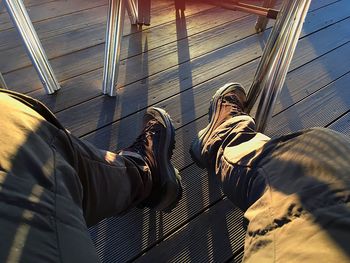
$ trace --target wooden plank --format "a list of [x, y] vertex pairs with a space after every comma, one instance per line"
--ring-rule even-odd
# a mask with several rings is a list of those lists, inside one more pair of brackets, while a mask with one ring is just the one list
[[[121, 66], [119, 71], [120, 73], [118, 88], [147, 77], [187, 61], [204, 55], [214, 50], [225, 46], [235, 42], [240, 39], [246, 38], [255, 34], [255, 30], [252, 26], [256, 20], [256, 16], [250, 16], [224, 24], [202, 34], [198, 34], [179, 40], [175, 43], [172, 43], [148, 52], [147, 55], [143, 54], [127, 59]], [[304, 32], [308, 32], [302, 35], [310, 34], [316, 28], [329, 25], [336, 20], [340, 20], [350, 16], [350, 5], [344, 1], [315, 12], [311, 12], [309, 18], [306, 22]], [[147, 57], [147, 70], [140, 69], [140, 63]], [[177, 34], [182, 34], [187, 35], [185, 27], [179, 26]], [[315, 19], [315, 16], [321, 16], [324, 20]], [[203, 18], [204, 21], [211, 19], [209, 18]], [[213, 17], [217, 17], [218, 14], [213, 14]], [[127, 74], [127, 72], [132, 72], [132, 74]]]
[[[32, 22], [34, 23], [40, 21], [72, 13], [80, 11], [107, 4], [107, 0], [73, 0], [75, 1], [69, 0], [71, 1], [55, 1], [43, 4], [38, 6], [34, 6], [28, 9], [27, 10]], [[0, 31], [6, 30], [14, 27], [7, 13], [5, 13], [0, 15]]]
[[[59, 35], [48, 38], [41, 41], [44, 49], [49, 59], [73, 52], [93, 46], [98, 45], [104, 42], [105, 32], [105, 23], [100, 23], [98, 24], [91, 25], [88, 27], [78, 28], [72, 31]], [[19, 69], [32, 65], [23, 45], [13, 48], [1, 51], [1, 56], [10, 60], [0, 60], [0, 67], [4, 73], [10, 72]]]
[[[177, 27], [175, 22], [170, 25], [158, 28], [155, 35], [150, 31], [145, 31], [147, 34], [147, 50], [144, 48], [145, 51], [149, 50], [148, 55], [142, 54], [128, 61], [122, 62], [120, 78], [126, 80], [126, 84], [135, 79], [131, 73], [126, 76], [125, 71], [144, 72], [137, 69], [133, 70], [132, 65], [140, 65], [140, 61], [147, 57], [150, 62], [154, 61], [155, 66], [151, 67], [152, 71], [156, 70], [160, 71], [165, 69], [156, 64], [160, 62], [155, 60], [157, 56], [161, 58], [161, 61], [166, 61], [164, 57], [163, 53], [169, 50], [175, 50], [179, 47], [185, 47], [186, 40], [181, 41], [177, 47], [174, 43], [164, 47], [159, 50], [150, 51], [157, 46], [166, 44], [176, 40]], [[59, 80], [67, 79], [83, 73], [91, 71], [102, 66], [104, 47], [102, 46], [92, 47], [92, 50], [84, 50], [56, 59], [50, 61]], [[11, 85], [11, 88], [20, 92], [27, 92], [31, 89], [41, 89], [42, 86], [32, 67], [27, 68], [5, 75], [5, 77]], [[187, 35], [190, 36], [214, 26], [212, 23], [206, 23], [216, 18], [219, 14], [215, 12], [208, 12], [200, 16], [187, 19]], [[135, 56], [140, 53], [145, 45], [145, 40], [140, 33], [129, 38], [125, 38], [122, 50], [122, 58], [129, 56]], [[207, 33], [212, 39], [211, 44], [204, 47], [202, 53], [198, 53], [199, 48], [193, 48], [190, 53], [193, 58], [196, 54], [192, 55], [196, 50], [197, 56], [219, 47], [222, 40], [219, 36], [215, 37], [216, 31]], [[224, 44], [232, 42], [232, 33], [238, 31], [236, 26], [232, 28], [228, 27], [225, 31], [217, 30], [226, 35]], [[193, 45], [197, 44], [203, 47], [202, 43], [206, 43], [205, 34], [202, 35], [188, 42]], [[240, 18], [230, 14], [237, 14], [239, 13], [225, 12], [226, 16], [220, 15], [223, 24], [231, 19]], [[312, 8], [318, 8], [321, 2], [316, 2]], [[176, 56], [174, 53], [172, 59], [170, 56], [170, 61], [177, 61]], [[249, 32], [254, 33], [253, 26], [249, 25]], [[95, 79], [100, 79], [101, 73], [99, 71]], [[329, 0], [323, 0], [323, 4], [329, 3]], [[90, 41], [99, 41], [96, 37]], [[81, 34], [84, 36], [90, 36], [90, 34]], [[89, 42], [89, 39], [84, 39], [84, 42]], [[185, 59], [189, 59], [183, 56], [179, 56]], [[162, 62], [163, 67], [167, 63]]]
[[[58, 0], [25, 0], [23, 1], [22, 1], [26, 7], [27, 8], [34, 6], [37, 6], [42, 4], [51, 2], [56, 1]], [[6, 10], [3, 6], [3, 2], [2, 4], [0, 0], [0, 15], [6, 12]]]
[[[93, 46], [99, 45], [105, 43], [105, 22], [85, 27], [76, 29], [72, 31], [45, 39], [41, 41], [44, 48], [49, 59], [54, 58]], [[173, 22], [160, 27], [150, 28], [142, 32], [137, 32], [129, 37], [124, 37], [122, 42], [121, 59], [137, 55], [143, 52], [144, 45], [147, 45], [147, 51], [176, 40], [181, 37], [176, 33], [177, 28], [174, 15], [171, 16]], [[203, 12], [198, 16], [188, 18], [188, 25], [189, 31], [185, 34], [195, 34], [213, 27], [215, 24], [207, 23], [208, 19], [213, 19], [214, 15], [222, 14], [222, 18], [218, 24], [227, 22], [243, 16], [242, 13], [234, 13], [237, 15], [232, 15], [232, 11], [227, 10], [223, 11], [215, 8], [216, 12]], [[0, 67], [4, 74], [8, 72], [31, 65], [31, 63], [26, 54], [23, 46], [20, 46], [3, 51], [1, 56], [10, 58], [15, 57], [17, 58], [7, 62], [7, 63], [0, 61]], [[101, 60], [100, 68], [102, 66], [104, 49], [104, 45], [100, 45], [99, 50]], [[85, 63], [84, 71], [91, 71], [91, 68], [87, 68]]]
[[[107, 5], [89, 9], [49, 19], [35, 23], [35, 28], [37, 33], [42, 41], [47, 38], [52, 37], [81, 28], [87, 28], [97, 23], [106, 24], [107, 9]], [[153, 19], [151, 27], [156, 27], [160, 25], [174, 20], [175, 16], [172, 11], [173, 5], [167, 5], [165, 6], [163, 5], [153, 7], [152, 12]], [[0, 32], [0, 50], [4, 50], [16, 47], [22, 45], [19, 35], [16, 30], [14, 28]], [[211, 5], [192, 5], [194, 4], [188, 6], [187, 16], [191, 16], [199, 12], [202, 12], [206, 10], [211, 9]], [[126, 18], [123, 32], [124, 36], [137, 32], [136, 28], [132, 28], [128, 22], [128, 18]], [[138, 30], [140, 31], [151, 28], [149, 27], [145, 27]], [[105, 30], [105, 25], [101, 29], [103, 33]], [[158, 4], [159, 1], [155, 1], [153, 5]], [[58, 37], [57, 42], [61, 41]]]
[[242, 246], [244, 238], [244, 231], [242, 227], [242, 214], [238, 209], [233, 206], [229, 200], [225, 200], [210, 208], [184, 226], [151, 250], [140, 257], [134, 262], [225, 262], [239, 252]]
[[[48, 38], [54, 37], [57, 41], [61, 42], [58, 36], [62, 35], [62, 34], [82, 28], [88, 28], [97, 24], [106, 23], [107, 6], [100, 6], [97, 7], [54, 18], [48, 20], [37, 22], [35, 26], [36, 31], [41, 41]], [[11, 29], [0, 32], [0, 51], [11, 49], [22, 45], [21, 39], [16, 29]]]
[[[93, 1], [89, 0], [84, 1], [76, 0], [59, 0], [57, 1], [53, 1], [43, 4], [39, 6], [32, 6], [31, 8], [27, 8], [28, 13], [34, 25], [38, 22], [77, 12], [79, 12], [91, 8], [99, 6], [105, 5], [109, 2], [106, 0]], [[159, 12], [162, 13], [167, 10], [169, 14], [170, 7], [168, 6], [172, 4], [172, 0], [152, 0], [152, 15], [156, 17], [152, 19], [153, 26], [167, 22], [167, 17], [159, 16]], [[13, 26], [7, 13], [0, 15], [0, 31], [8, 29], [13, 27]], [[125, 19], [126, 28], [130, 28], [130, 23], [128, 19]], [[208, 8], [213, 8], [209, 5], [202, 5]]]
[[350, 71], [350, 61], [344, 58], [350, 57], [350, 44], [349, 42], [320, 57], [314, 63], [312, 62], [294, 70], [293, 73], [288, 75], [281, 93], [275, 105], [274, 114], [276, 114], [300, 101], [306, 97], [314, 93], [323, 87]]
[[[136, 34], [124, 38], [121, 54], [121, 58], [136, 56], [129, 61], [121, 61], [120, 79], [124, 80], [127, 82], [134, 81], [135, 77], [129, 78], [133, 74], [128, 74], [129, 77], [125, 77], [125, 70], [134, 71], [138, 69], [130, 69], [129, 65], [140, 65], [140, 61], [150, 56], [150, 60], [156, 65], [159, 61], [154, 59], [162, 56], [163, 53], [167, 52], [169, 58], [169, 50], [173, 51], [177, 49], [176, 40], [176, 27], [175, 23], [165, 26], [157, 30], [157, 35], [154, 35], [150, 32], [146, 31], [147, 37], [141, 35], [144, 33]], [[96, 78], [100, 79], [100, 73], [103, 62], [104, 45], [100, 45], [51, 60], [51, 63], [59, 80], [65, 80], [93, 70], [100, 69], [96, 74]], [[11, 89], [26, 93], [31, 90], [41, 89], [42, 85], [35, 74], [35, 70], [31, 67], [22, 69], [6, 74], [5, 77], [11, 85]], [[187, 34], [197, 34], [204, 30], [208, 30], [216, 25], [208, 23], [203, 19], [197, 21], [196, 17], [187, 19], [189, 25], [196, 24], [197, 26], [192, 25], [191, 30]], [[92, 39], [90, 37], [86, 42], [89, 46], [93, 40], [96, 44], [101, 41], [102, 33], [95, 29], [98, 35]], [[3, 72], [19, 66], [17, 62], [13, 60], [12, 65], [7, 65], [3, 62], [1, 67]], [[161, 71], [168, 67], [165, 60], [160, 60], [164, 61], [160, 67], [152, 67], [153, 72]], [[22, 63], [30, 63], [23, 52]], [[175, 54], [171, 57], [172, 65], [176, 63]], [[228, 14], [227, 17], [228, 20], [235, 18]], [[149, 50], [146, 55], [139, 53]], [[79, 35], [88, 36], [92, 34], [84, 34]], [[156, 48], [161, 46], [159, 52]], [[203, 14], [203, 16], [208, 17], [208, 14]], [[26, 83], [26, 87], [22, 87], [24, 83]], [[181, 43], [183, 43], [187, 40], [182, 40]], [[75, 47], [71, 42], [70, 46]], [[52, 52], [61, 52], [54, 50]], [[170, 34], [166, 33], [170, 30]], [[81, 40], [77, 38], [77, 42]], [[221, 42], [213, 42], [218, 44]], [[147, 45], [144, 44], [147, 40]]]
[[[59, 113], [58, 115], [62, 122], [78, 136], [85, 134], [90, 130], [102, 127], [107, 124], [131, 114], [136, 110], [139, 110], [175, 95], [180, 94], [171, 99], [175, 104], [182, 105], [185, 103], [189, 103], [187, 107], [182, 106], [183, 112], [189, 110], [199, 103], [195, 95], [203, 92], [200, 88], [198, 91], [196, 86], [219, 75], [229, 71], [241, 65], [257, 58], [261, 53], [261, 47], [258, 43], [258, 36], [254, 36], [245, 40], [215, 51], [207, 55], [181, 65], [171, 70], [162, 72], [147, 79], [133, 84], [122, 90], [123, 93], [119, 94], [119, 102], [113, 102], [110, 98], [100, 97], [92, 100], [87, 103], [83, 103]], [[345, 43], [350, 40], [350, 28], [347, 26], [350, 20], [345, 20], [300, 40], [295, 56], [291, 66], [291, 70], [313, 60], [337, 46]], [[98, 82], [91, 72], [90, 79], [84, 80], [86, 84], [92, 81]], [[46, 97], [46, 99], [55, 99], [56, 107], [61, 103], [58, 97]], [[99, 117], [102, 113], [113, 117], [104, 120]], [[191, 119], [182, 119], [178, 121], [183, 124], [192, 121]], [[167, 106], [164, 102], [158, 105]], [[197, 114], [191, 117], [195, 118], [199, 116]], [[339, 34], [339, 32], [344, 32], [344, 34]], [[73, 98], [67, 93], [68, 97]], [[48, 103], [50, 106], [54, 103]], [[249, 74], [253, 75], [253, 71]], [[88, 116], [85, 112], [89, 112]]]
[[350, 108], [350, 91], [348, 88], [348, 84], [350, 80], [350, 72], [322, 89], [316, 93], [308, 97], [284, 111], [276, 115], [271, 122], [268, 128], [267, 133], [273, 137], [296, 131], [313, 127], [322, 127], [326, 126], [347, 112]]
[[327, 127], [329, 128], [350, 137], [350, 114], [348, 111], [347, 113], [338, 119], [330, 125]]
[[178, 205], [171, 213], [160, 213], [143, 209], [135, 209], [122, 217], [116, 217], [104, 220], [95, 227], [90, 228], [90, 232], [95, 245], [98, 252], [104, 262], [125, 262], [135, 257], [151, 246], [155, 245], [161, 240], [167, 237], [177, 229], [186, 224], [189, 220], [208, 208], [210, 204], [217, 202], [222, 199], [222, 195], [217, 183], [213, 178], [209, 178], [206, 171], [199, 168], [193, 165], [180, 172], [183, 180], [183, 185], [184, 189], [183, 196]]
[[58, 0], [23, 0], [24, 5], [28, 8], [28, 7], [41, 5], [42, 4], [50, 2], [56, 1]]
[[242, 251], [231, 260], [230, 259], [230, 263], [241, 263], [243, 261], [244, 251]]

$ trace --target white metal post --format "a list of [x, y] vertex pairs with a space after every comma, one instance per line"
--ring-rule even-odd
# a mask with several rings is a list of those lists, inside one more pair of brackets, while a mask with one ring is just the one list
[[116, 96], [116, 87], [118, 76], [119, 65], [121, 45], [125, 13], [125, 0], [109, 0], [109, 6], [107, 22], [106, 39], [105, 50], [103, 75], [102, 92], [110, 96]]
[[0, 88], [7, 89], [8, 89], [5, 81], [1, 72], [0, 73]]
[[247, 104], [248, 112], [250, 112], [261, 93], [261, 97], [257, 109], [255, 118], [256, 120], [257, 130], [264, 131], [265, 128], [272, 114], [273, 108], [277, 98], [283, 86], [301, 31], [303, 24], [311, 2], [311, 0], [292, 0], [288, 1], [284, 1], [283, 5], [278, 17], [275, 25], [271, 33], [265, 48], [252, 85], [248, 94]]
[[60, 89], [60, 86], [57, 80], [49, 63], [48, 59], [32, 24], [29, 17], [25, 7], [21, 0], [4, 0], [5, 6], [8, 12], [23, 41], [27, 51], [27, 53], [31, 60], [47, 93], [51, 94]]

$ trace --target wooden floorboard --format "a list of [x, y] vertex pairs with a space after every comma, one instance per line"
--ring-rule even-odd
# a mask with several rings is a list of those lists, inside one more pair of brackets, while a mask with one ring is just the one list
[[[59, 81], [70, 79], [76, 76], [102, 68], [103, 64], [104, 44], [104, 35], [105, 27], [103, 23], [99, 23], [92, 28], [86, 28], [79, 29], [84, 43], [80, 44], [76, 47], [70, 43], [71, 48], [79, 49], [81, 51], [67, 54], [50, 61]], [[175, 41], [177, 40], [175, 18], [174, 11], [170, 15], [166, 16], [170, 21], [167, 23], [141, 31], [138, 31], [131, 35], [124, 36], [121, 53], [122, 60], [128, 57], [138, 56], [138, 60], [132, 59], [139, 62], [140, 54]], [[10, 82], [13, 89], [26, 93], [32, 90], [39, 89], [37, 93], [31, 94], [32, 96], [43, 95], [41, 84], [35, 74], [33, 67], [27, 67], [22, 69], [14, 71], [8, 74], [4, 74], [4, 78]], [[209, 24], [206, 22], [210, 14], [204, 11], [209, 8], [199, 8], [195, 6], [189, 6], [187, 9], [190, 14], [188, 18], [188, 26], [189, 24], [188, 36], [215, 27], [215, 24]], [[60, 35], [55, 38], [56, 41], [50, 39], [46, 41], [61, 43], [63, 39], [69, 39], [70, 31], [66, 34]], [[79, 87], [68, 85], [72, 82], [80, 82], [75, 80], [69, 81], [62, 82], [63, 92], [66, 88], [77, 90]], [[227, 15], [225, 19], [223, 19], [222, 24], [235, 18], [235, 16]], [[30, 63], [23, 52], [21, 63]], [[101, 80], [102, 73], [100, 69], [94, 78]], [[65, 49], [60, 50], [51, 49], [55, 52], [66, 52]], [[26, 77], [26, 86], [20, 80]], [[125, 62], [121, 62], [121, 69], [125, 68]], [[202, 17], [199, 21], [194, 18], [198, 16]], [[96, 94], [101, 95], [99, 87]], [[90, 44], [90, 48], [85, 49], [83, 48]], [[100, 33], [95, 27], [100, 27]], [[155, 36], [151, 33], [156, 30]], [[75, 42], [80, 42], [78, 38]], [[1, 71], [6, 72], [5, 68]], [[123, 76], [122, 71], [119, 75]], [[147, 39], [147, 45], [144, 43]]]
[[[193, 165], [181, 172], [184, 190], [184, 195], [177, 207], [171, 213], [165, 214], [152, 211], [135, 209], [121, 218], [113, 218], [107, 219], [91, 229], [92, 236], [99, 253], [109, 258], [118, 256], [118, 261], [121, 262], [132, 259], [140, 255], [144, 251], [157, 244], [176, 230], [187, 224], [191, 219], [199, 215], [209, 207], [212, 203], [216, 203], [222, 199], [222, 195], [216, 180], [209, 178], [206, 171], [201, 169]], [[241, 221], [235, 222], [240, 225]], [[120, 242], [126, 240], [128, 242]]]
[[[34, 23], [35, 29], [42, 43], [49, 38], [54, 38], [57, 42], [61, 43], [64, 41], [60, 37], [65, 33], [74, 33], [76, 29], [87, 28], [96, 24], [106, 23], [107, 5], [101, 5], [103, 6], [93, 7], [93, 8], [57, 17], [43, 21]], [[1, 36], [0, 41], [0, 53], [4, 50], [13, 49], [13, 50], [10, 54], [18, 52], [18, 47], [22, 47], [23, 45], [21, 41], [20, 36], [15, 28], [11, 28], [0, 33]], [[43, 46], [50, 47], [48, 43]], [[65, 50], [62, 46], [61, 50]]]
[[350, 109], [350, 91], [348, 88], [348, 84], [350, 80], [350, 72], [320, 90], [284, 111], [274, 117], [268, 128], [268, 134], [275, 136], [282, 135], [290, 132], [294, 132], [303, 129], [311, 128], [316, 126], [323, 127], [329, 125], [334, 120], [340, 117]]
[[[98, 128], [96, 121], [102, 126], [108, 124], [99, 118], [100, 113], [113, 115], [112, 119], [106, 118], [107, 121], [114, 121], [119, 118], [150, 105], [184, 91], [207, 80], [223, 73], [259, 57], [261, 53], [261, 47], [258, 41], [266, 38], [267, 34], [260, 36], [254, 35], [246, 39], [220, 49], [195, 59], [196, 60], [186, 62], [173, 68], [127, 86], [119, 96], [116, 109], [113, 109], [114, 100], [112, 101], [107, 98], [100, 96], [100, 85], [95, 84], [100, 82], [99, 77], [101, 73], [96, 75], [95, 72], [91, 72], [70, 81], [81, 88], [73, 89], [74, 88], [64, 90], [56, 96], [46, 96], [40, 89], [41, 96], [35, 96], [41, 99], [55, 111], [61, 110], [85, 100], [88, 97], [99, 96], [97, 98], [69, 109], [67, 115], [64, 111], [57, 116], [77, 135], [83, 135], [75, 127], [85, 132], [90, 129], [85, 125], [89, 125], [93, 129]], [[323, 46], [326, 48], [331, 45], [335, 45], [340, 36], [334, 29], [334, 36], [332, 39], [325, 37]], [[298, 63], [306, 62], [305, 59], [312, 59], [318, 55], [314, 53], [312, 45], [307, 49], [310, 53], [310, 57], [302, 54], [303, 61]], [[120, 110], [124, 102], [129, 106]], [[320, 30], [317, 23], [313, 30]], [[134, 103], [127, 102], [129, 97]], [[309, 32], [313, 32], [310, 25]], [[71, 100], [65, 100], [68, 96]], [[89, 111], [91, 114], [84, 114]], [[312, 37], [316, 39], [318, 35]], [[83, 94], [80, 90], [84, 90]], [[68, 117], [72, 117], [70, 121]]]
[[350, 56], [350, 42], [348, 42], [343, 45], [338, 47], [313, 61], [294, 70], [293, 73], [288, 75], [281, 95], [275, 105], [274, 114], [276, 114], [302, 100], [306, 97], [316, 92], [326, 85], [339, 78], [350, 71], [350, 61], [345, 58]]
[[[155, 105], [164, 107], [172, 114], [176, 127], [180, 127], [206, 114], [209, 100], [211, 96], [217, 87], [229, 81], [240, 81], [248, 87], [252, 79], [256, 65], [247, 64], [236, 70], [228, 72], [223, 75], [201, 84], [191, 89], [189, 89], [160, 103]], [[62, 116], [61, 120], [75, 133], [79, 135], [79, 130], [85, 131], [90, 129], [86, 125], [91, 125], [93, 129], [104, 123], [106, 123], [116, 117], [114, 113], [110, 111], [103, 111], [103, 106], [110, 110], [113, 108], [106, 105], [114, 101], [105, 99], [105, 105], [97, 103], [90, 107], [100, 113], [101, 118], [95, 118], [86, 122], [81, 122], [84, 118], [83, 113], [90, 110], [78, 110], [74, 108], [67, 110], [71, 114], [64, 114], [59, 113], [58, 116]], [[301, 54], [297, 51], [290, 70], [299, 67], [301, 63], [306, 63], [316, 59], [313, 46], [309, 46], [309, 55], [304, 54], [307, 46], [311, 39], [307, 38], [300, 41], [298, 50], [301, 50]], [[103, 133], [103, 130], [106, 129], [115, 137], [121, 123], [117, 122], [111, 125], [98, 131], [98, 133]], [[138, 113], [128, 117], [127, 120], [122, 121], [124, 127], [129, 123], [132, 125], [137, 122], [142, 114]], [[137, 107], [141, 108], [142, 101], [145, 101], [145, 93], [138, 94], [131, 91], [130, 94], [134, 94], [133, 98], [140, 103], [134, 106], [137, 111]], [[333, 43], [328, 44], [327, 41], [331, 41], [335, 38], [329, 38], [327, 34], [324, 39], [315, 34], [310, 36], [320, 40], [320, 45], [333, 46]], [[124, 104], [120, 103], [116, 107], [122, 108], [122, 113], [126, 114], [131, 114], [134, 110], [132, 105], [123, 108]], [[230, 56], [226, 56], [229, 60], [234, 57], [234, 53]], [[212, 57], [224, 57], [227, 53], [223, 56], [216, 54]], [[166, 93], [164, 89], [162, 93], [156, 96], [161, 96]], [[112, 149], [117, 145], [113, 143], [110, 145]], [[196, 68], [192, 66], [192, 72], [196, 72]], [[335, 31], [334, 37], [341, 34]], [[308, 75], [305, 73], [304, 78], [308, 79]], [[77, 121], [73, 120], [75, 116], [79, 119]], [[83, 104], [76, 108], [87, 106]], [[71, 118], [71, 122], [65, 121]], [[346, 23], [343, 24], [346, 28]], [[303, 60], [298, 57], [301, 56]], [[119, 138], [125, 138], [123, 136]]]
[[328, 126], [327, 127], [331, 129], [341, 133], [345, 135], [350, 137], [350, 112], [349, 114], [350, 108], [344, 115], [337, 119]]
[[[25, 0], [23, 1], [22, 1], [26, 7], [27, 8], [29, 8], [33, 6], [37, 6], [42, 4], [52, 2], [57, 0]], [[4, 13], [6, 13], [6, 10], [3, 3], [2, 5], [0, 2], [0, 15]]]
[[[39, 37], [49, 59], [55, 58], [94, 46], [100, 45], [99, 57], [103, 59], [104, 45], [102, 45], [105, 41], [106, 18], [107, 10], [106, 6], [99, 6], [99, 8], [88, 9], [78, 13], [72, 13], [68, 15], [58, 17], [51, 19], [50, 23], [44, 23], [48, 25], [52, 24], [56, 26], [61, 25], [63, 29], [69, 21], [74, 21], [73, 29], [59, 34], [55, 31], [55, 27], [48, 29], [52, 37], [40, 36], [41, 31], [38, 31]], [[157, 41], [150, 39], [148, 48], [152, 49], [156, 46], [162, 45], [159, 41], [159, 36], [166, 44], [170, 41], [176, 41], [176, 33], [174, 36], [168, 26], [159, 27], [159, 24], [152, 22], [152, 26], [145, 32], [140, 31], [135, 33], [135, 36], [130, 37], [126, 32], [131, 30], [129, 24], [125, 26], [124, 35], [128, 36], [123, 38], [123, 48], [121, 54], [122, 59], [128, 56], [134, 56], [142, 52], [137, 44], [137, 39], [142, 40], [142, 35], [148, 34], [153, 31], [157, 31], [156, 37]], [[5, 57], [16, 58], [10, 61], [0, 61], [0, 66], [4, 74], [6, 73], [29, 66], [31, 63], [24, 49], [23, 44], [18, 46], [1, 51]], [[158, 17], [162, 17], [162, 24], [175, 19], [174, 11], [169, 13], [170, 7], [158, 11]], [[201, 9], [194, 5], [192, 10], [189, 8], [192, 13], [208, 9], [210, 6], [206, 6]], [[205, 25], [203, 23], [195, 28], [200, 28], [205, 31]], [[130, 38], [135, 47], [129, 47]], [[232, 19], [231, 16], [226, 15], [226, 19]], [[83, 67], [87, 71], [91, 71], [91, 69]], [[78, 16], [78, 23], [74, 23]], [[163, 36], [158, 35], [163, 31]], [[100, 0], [100, 4], [106, 4]], [[170, 33], [171, 38], [167, 37]], [[223, 18], [223, 23], [226, 21]], [[169, 33], [165, 34], [166, 30]], [[70, 63], [65, 64], [70, 66]]]
[[[44, 20], [57, 17], [84, 10], [94, 7], [102, 5], [107, 3], [107, 0], [75, 0], [73, 1], [54, 1], [42, 4], [43, 5], [34, 6], [27, 9], [27, 11], [33, 23]], [[0, 31], [6, 30], [14, 27], [11, 20], [7, 13], [0, 14]]]
[[150, 251], [145, 253], [142, 257], [138, 258], [135, 262], [167, 262], [170, 258], [172, 262], [224, 262], [229, 258], [240, 254], [241, 245], [244, 237], [244, 231], [242, 227], [242, 215], [240, 211], [233, 206], [231, 202], [226, 199], [211, 209], [206, 210], [200, 215], [182, 227], [171, 236], [163, 241], [157, 246]]
[[[237, 34], [232, 38], [232, 34], [236, 33], [233, 27], [238, 25], [232, 24], [231, 28], [224, 25], [223, 29], [218, 28], [200, 36], [188, 42], [182, 41], [178, 45], [172, 44], [169, 46], [165, 46], [146, 55], [140, 55], [121, 64], [120, 81], [121, 85], [126, 85], [131, 81], [135, 81], [133, 74], [128, 74], [126, 83], [125, 80], [125, 71], [132, 69], [134, 64], [139, 65], [142, 60], [147, 58], [150, 64], [153, 60], [158, 71], [164, 70], [165, 61], [170, 61], [171, 66], [179, 59], [175, 56], [177, 48], [186, 48], [186, 44], [192, 44], [191, 53], [191, 59], [199, 55], [232, 42], [244, 36]], [[85, 50], [52, 60], [51, 63], [54, 69], [59, 80], [72, 78], [74, 76], [97, 69], [102, 67], [104, 46], [93, 47], [89, 50]], [[243, 14], [229, 11], [222, 12], [217, 11], [202, 14], [198, 17], [192, 17], [186, 18], [186, 34], [188, 37], [216, 26], [243, 16]], [[41, 94], [44, 100], [45, 95], [42, 90], [41, 85], [32, 67], [30, 67], [4, 75], [5, 79], [11, 84], [11, 88], [21, 92], [28, 92], [28, 89], [41, 89]], [[181, 28], [174, 22], [172, 24], [156, 28], [157, 34], [153, 37], [147, 37], [147, 49], [151, 50], [156, 47], [165, 45], [170, 42], [174, 42], [178, 37], [176, 33], [178, 30], [180, 35], [185, 33], [183, 28], [181, 32]], [[92, 33], [97, 31], [96, 24], [94, 28], [77, 28], [78, 32], [73, 32], [82, 36], [82, 46], [75, 47], [76, 42], [79, 42], [79, 38], [68, 41], [69, 45], [64, 48], [72, 48], [81, 49], [90, 43], [90, 45], [104, 42], [103, 37], [104, 28], [98, 35]], [[130, 37], [125, 38], [123, 47], [121, 54], [122, 58], [129, 56], [136, 56], [145, 45], [141, 32]], [[53, 48], [61, 43], [66, 42], [73, 33], [67, 33], [48, 40], [50, 43], [57, 44], [47, 51], [51, 50], [57, 54], [62, 53], [62, 49]], [[23, 50], [22, 53], [11, 63], [17, 63], [23, 66], [30, 63]], [[245, 35], [253, 34], [253, 29], [250, 24], [253, 23], [254, 18], [250, 18], [246, 27], [247, 31]], [[12, 68], [12, 65], [4, 62], [0, 65], [3, 73]], [[206, 23], [218, 16], [220, 12], [220, 23]], [[210, 40], [212, 44], [200, 51], [204, 43]], [[101, 79], [102, 72], [99, 70], [95, 77], [97, 79]], [[17, 52], [9, 50], [13, 55], [6, 54], [12, 59]], [[149, 74], [154, 74], [155, 67], [149, 66], [152, 70]], [[63, 82], [63, 89], [71, 83]], [[316, 8], [322, 4], [321, 1], [314, 5]], [[134, 68], [136, 72], [142, 72], [138, 68]], [[151, 31], [144, 31], [151, 36]], [[323, 1], [324, 5], [331, 1]], [[218, 38], [224, 34], [224, 39]], [[220, 35], [217, 37], [212, 37], [216, 34]], [[80, 88], [74, 86], [76, 91]], [[131, 40], [132, 47], [128, 44]], [[209, 39], [203, 39], [203, 37], [209, 37]], [[19, 81], [25, 78], [25, 82]], [[35, 97], [38, 94], [30, 94]], [[191, 6], [186, 9], [192, 10]], [[16, 49], [23, 49], [23, 47], [19, 47]], [[158, 55], [160, 61], [156, 60]], [[80, 81], [72, 80], [75, 83]], [[197, 47], [197, 43], [202, 44]], [[186, 57], [182, 59], [190, 59]], [[66, 96], [65, 92], [62, 96]], [[136, 44], [141, 41], [142, 43]]]
[[[172, 0], [152, 0], [152, 25], [135, 31], [126, 18], [117, 98], [109, 98], [101, 95], [101, 85], [107, 0], [69, 0], [65, 1], [31, 0], [25, 3], [63, 89], [54, 96], [46, 96], [40, 82], [7, 15], [0, 11], [0, 68], [11, 89], [32, 95], [47, 104], [73, 133], [93, 143], [100, 148], [114, 150], [126, 147], [134, 140], [140, 130], [143, 114], [147, 107], [154, 105], [166, 109], [172, 116], [176, 130], [176, 147], [172, 160], [183, 178], [184, 192], [179, 205], [169, 214], [156, 213], [147, 209], [134, 209], [123, 217], [107, 219], [89, 230], [102, 262], [122, 262], [133, 260], [140, 262], [161, 261], [184, 262], [240, 262], [243, 255], [244, 231], [242, 227], [242, 214], [223, 195], [216, 180], [194, 164], [188, 153], [189, 146], [196, 133], [207, 124], [207, 112], [210, 98], [217, 88], [228, 82], [235, 81], [240, 82], [248, 88], [251, 83], [270, 29], [258, 36], [254, 31], [255, 16], [224, 10], [194, 1], [188, 1], [185, 19], [176, 19]], [[348, 86], [350, 78], [350, 5], [348, 0], [322, 0], [313, 1], [281, 95], [274, 110], [274, 116], [267, 132], [272, 137], [315, 126], [325, 126], [350, 136], [350, 96]]]

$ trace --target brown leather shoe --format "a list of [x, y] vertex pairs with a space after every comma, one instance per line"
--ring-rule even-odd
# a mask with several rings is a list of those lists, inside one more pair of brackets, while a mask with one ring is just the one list
[[235, 116], [244, 115], [244, 108], [246, 101], [246, 94], [241, 84], [237, 83], [229, 83], [217, 90], [212, 99], [210, 103], [209, 112], [209, 124], [203, 129], [199, 132], [197, 136], [194, 140], [191, 145], [190, 152], [192, 158], [199, 167], [203, 168], [207, 168], [209, 165], [209, 160], [202, 153], [203, 146], [206, 142], [212, 135], [216, 128], [222, 124], [227, 120]]
[[175, 131], [169, 115], [163, 109], [153, 107], [149, 108], [144, 116], [143, 131], [132, 145], [126, 150], [135, 152], [141, 155], [150, 169], [152, 178], [152, 187], [151, 194], [141, 203], [140, 207], [148, 207], [155, 210], [167, 212], [171, 211], [176, 206], [182, 195], [181, 178], [178, 171], [173, 166], [170, 160], [172, 155], [175, 144]]

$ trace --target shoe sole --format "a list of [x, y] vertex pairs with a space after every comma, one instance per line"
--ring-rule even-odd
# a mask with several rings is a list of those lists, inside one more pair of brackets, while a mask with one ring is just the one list
[[[163, 195], [168, 198], [163, 199], [154, 209], [159, 210], [165, 212], [171, 212], [173, 208], [175, 208], [182, 197], [182, 191], [181, 177], [178, 170], [173, 166], [170, 160], [172, 155], [172, 151], [175, 146], [175, 129], [173, 125], [170, 117], [166, 111], [162, 109], [154, 107], [151, 107], [147, 112], [151, 114], [154, 116], [160, 115], [161, 120], [167, 129], [165, 139], [164, 149], [167, 149], [167, 154], [163, 154], [161, 159], [163, 167], [166, 167], [167, 173], [163, 175], [162, 173], [162, 178], [165, 182]], [[152, 111], [157, 112], [154, 114], [152, 114]]]
[[214, 126], [213, 118], [216, 114], [216, 110], [219, 99], [227, 92], [238, 88], [245, 92], [241, 84], [237, 83], [228, 83], [216, 91], [216, 92], [213, 96], [210, 102], [209, 111], [209, 124], [203, 129], [199, 131], [197, 137], [193, 140], [191, 144], [190, 151], [189, 151], [192, 159], [197, 165], [199, 167], [203, 169], [208, 168], [209, 164], [209, 160], [205, 160], [205, 159], [201, 157], [202, 147], [202, 143], [201, 143], [203, 139], [212, 128], [213, 124]]

